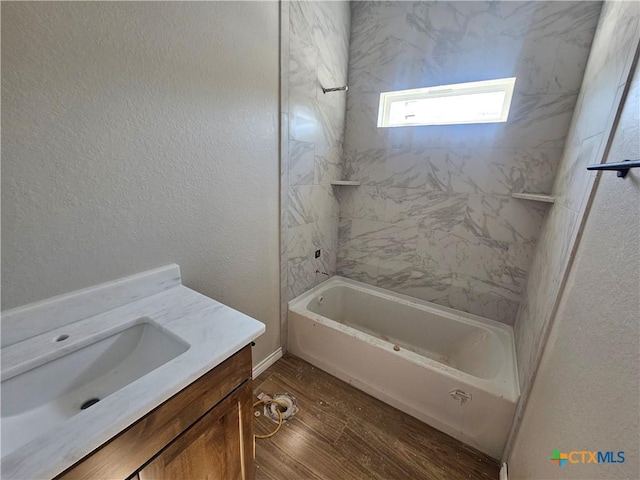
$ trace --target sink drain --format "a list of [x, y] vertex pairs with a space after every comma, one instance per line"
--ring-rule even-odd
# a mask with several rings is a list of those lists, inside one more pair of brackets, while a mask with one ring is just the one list
[[80, 409], [82, 410], [86, 409], [99, 402], [101, 400], [98, 398], [92, 398], [87, 400], [81, 405]]

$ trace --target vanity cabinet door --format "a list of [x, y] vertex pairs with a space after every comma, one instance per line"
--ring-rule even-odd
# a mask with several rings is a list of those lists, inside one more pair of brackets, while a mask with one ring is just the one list
[[254, 458], [252, 416], [252, 399], [251, 382], [247, 381], [224, 400], [178, 437], [155, 457], [148, 465], [138, 472], [139, 480], [167, 480], [186, 479], [229, 480], [237, 479], [250, 480], [254, 478]]

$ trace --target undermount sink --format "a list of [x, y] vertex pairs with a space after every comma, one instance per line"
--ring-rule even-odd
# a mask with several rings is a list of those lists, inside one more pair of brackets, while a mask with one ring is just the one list
[[[148, 321], [143, 321], [112, 335], [3, 381], [1, 387], [1, 440], [3, 457], [42, 434], [55, 428], [70, 418], [171, 360], [189, 349], [189, 345], [171, 334], [166, 333]], [[68, 337], [64, 335], [59, 335], [51, 341], [64, 343]]]

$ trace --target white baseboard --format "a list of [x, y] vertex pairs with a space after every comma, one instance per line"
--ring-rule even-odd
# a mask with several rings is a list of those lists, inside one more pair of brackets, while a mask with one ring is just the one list
[[281, 347], [280, 347], [266, 358], [254, 367], [252, 373], [253, 379], [255, 379], [272, 365], [283, 356], [283, 352]]

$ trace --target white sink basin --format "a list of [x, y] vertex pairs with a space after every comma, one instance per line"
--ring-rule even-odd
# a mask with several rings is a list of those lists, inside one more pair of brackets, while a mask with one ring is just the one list
[[189, 345], [171, 334], [166, 333], [149, 322], [143, 321], [110, 336], [3, 381], [1, 387], [1, 440], [3, 457], [42, 434], [53, 429], [83, 410], [89, 414], [91, 405], [115, 392], [171, 360], [189, 349]]

